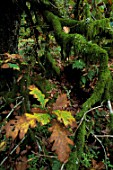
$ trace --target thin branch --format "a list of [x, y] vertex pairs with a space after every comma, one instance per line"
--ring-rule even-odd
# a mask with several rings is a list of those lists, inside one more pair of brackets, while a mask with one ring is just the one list
[[113, 138], [113, 135], [95, 135], [96, 137], [101, 138]]
[[[24, 100], [24, 98], [22, 98], [22, 100], [14, 106], [7, 116], [6, 116], [5, 120], [7, 120], [14, 111]], [[1, 133], [3, 125], [2, 125], [0, 130], [0, 134]]]
[[[32, 153], [36, 155], [33, 159], [36, 157], [40, 157], [53, 158], [57, 158], [57, 156], [51, 156], [47, 155], [43, 154], [45, 155], [37, 153], [36, 153], [33, 151], [31, 151]], [[26, 161], [28, 162], [32, 160], [30, 159], [28, 160]]]
[[64, 170], [63, 169], [66, 163], [63, 163], [60, 170]]
[[112, 107], [111, 102], [112, 101], [108, 100], [108, 107], [111, 115], [112, 113], [113, 115], [113, 111]]
[[13, 150], [12, 150], [8, 156], [5, 157], [0, 164], [0, 166], [2, 166], [4, 162], [8, 159], [9, 155], [10, 155], [12, 155], [14, 152], [18, 147], [24, 140], [26, 137], [25, 135], [24, 137], [18, 144], [18, 146], [17, 144]]
[[86, 112], [84, 114], [80, 121], [79, 126], [78, 124], [77, 128], [75, 132], [78, 130], [82, 123], [85, 118], [86, 114], [98, 108], [103, 107], [103, 104], [100, 104], [102, 105], [92, 108]]
[[39, 151], [39, 154], [42, 150], [42, 149], [37, 139], [39, 139], [35, 134], [35, 138], [37, 138], [36, 141]]
[[[91, 132], [92, 136], [94, 136], [95, 139], [99, 142], [103, 149], [105, 157], [105, 162], [107, 162], [107, 158], [108, 159], [106, 151], [104, 145], [103, 145], [101, 140], [96, 136], [98, 135], [95, 135], [95, 134]], [[106, 168], [106, 170], [108, 170], [108, 168], [107, 164], [105, 164]]]
[[23, 97], [22, 100], [14, 106], [7, 116], [6, 117], [7, 120], [9, 117], [20, 104], [23, 103], [24, 99]]

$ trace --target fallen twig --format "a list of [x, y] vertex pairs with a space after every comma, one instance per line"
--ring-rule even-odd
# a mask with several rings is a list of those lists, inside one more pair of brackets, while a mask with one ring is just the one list
[[14, 153], [14, 152], [23, 141], [24, 141], [25, 137], [24, 135], [24, 138], [17, 144], [19, 145], [16, 145], [14, 149], [11, 151], [9, 155], [4, 158], [0, 164], [0, 166], [2, 166], [4, 162], [8, 159], [8, 157]]
[[52, 156], [43, 154], [35, 153], [34, 151], [30, 151], [37, 156], [34, 157], [29, 159], [28, 158], [27, 162], [31, 161], [32, 158], [33, 161], [34, 158], [39, 157], [54, 158], [57, 158], [57, 156]]
[[[95, 134], [91, 132], [92, 136], [99, 142], [103, 149], [105, 157], [105, 162], [107, 162], [107, 158], [108, 159], [106, 151], [104, 145], [103, 145], [101, 140], [96, 136], [98, 135], [95, 135]], [[106, 168], [106, 170], [108, 170], [108, 168], [107, 164], [105, 164]]]
[[96, 137], [101, 138], [113, 138], [113, 135], [95, 135]]
[[6, 117], [7, 120], [9, 117], [14, 111], [24, 100], [24, 98], [22, 98], [22, 100], [14, 106], [7, 116]]
[[63, 169], [65, 165], [65, 163], [63, 163], [60, 170], [64, 170]]

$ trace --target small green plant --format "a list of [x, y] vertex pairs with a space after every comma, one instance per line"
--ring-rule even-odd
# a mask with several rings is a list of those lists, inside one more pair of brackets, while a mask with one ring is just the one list
[[30, 160], [28, 162], [29, 166], [28, 170], [36, 170], [37, 168], [37, 163], [39, 159], [39, 158], [35, 156], [37, 155], [32, 154], [28, 156], [28, 160]]
[[93, 155], [89, 153], [83, 153], [81, 162], [84, 167], [89, 168], [91, 165], [91, 160], [93, 157]]
[[75, 68], [78, 69], [83, 69], [86, 65], [84, 61], [80, 59], [79, 60], [75, 60], [72, 65], [72, 68], [75, 69]]
[[[93, 65], [95, 66], [90, 67], [92, 68], [87, 68], [87, 67], [82, 71], [83, 73], [81, 77], [81, 78], [80, 82], [82, 87], [82, 85], [86, 85], [87, 82], [91, 82], [93, 81], [98, 73], [98, 69], [97, 66]], [[88, 84], [89, 84], [90, 83], [88, 83]]]
[[82, 166], [86, 168], [90, 168], [92, 165], [92, 160], [97, 158], [99, 153], [96, 153], [93, 149], [89, 148], [87, 151], [82, 154], [82, 157], [81, 162]]
[[108, 160], [103, 160], [103, 163], [109, 168], [111, 169], [109, 170], [112, 170], [113, 168], [113, 163], [112, 165], [109, 159], [109, 158], [106, 159]]
[[54, 160], [52, 163], [52, 170], [59, 170], [61, 166], [61, 164], [58, 160]]
[[[64, 162], [68, 160], [71, 149], [69, 145], [74, 145], [74, 142], [69, 137], [70, 134], [69, 129], [70, 128], [76, 127], [76, 121], [70, 111], [65, 110], [65, 109], [70, 103], [71, 102], [67, 99], [67, 95], [65, 94], [63, 94], [59, 95], [55, 103], [54, 102], [50, 111], [50, 107], [49, 110], [47, 104], [49, 100], [50, 99], [45, 98], [45, 95], [34, 85], [30, 85], [29, 88], [30, 91], [29, 94], [34, 96], [33, 97], [37, 100], [37, 107], [33, 108], [32, 109], [32, 113], [25, 113], [24, 115], [20, 116], [16, 116], [15, 119], [11, 120], [5, 124], [4, 129], [6, 132], [6, 136], [7, 138], [12, 137], [13, 141], [14, 140], [19, 136], [20, 140], [21, 138], [22, 140], [27, 133], [30, 127], [31, 128], [36, 128], [38, 123], [40, 123], [41, 126], [50, 125], [49, 129], [48, 127], [48, 132], [52, 133], [48, 140], [48, 142], [53, 144], [52, 149], [57, 155], [60, 162]], [[33, 161], [35, 161], [34, 159], [33, 157]], [[35, 162], [34, 165], [35, 167]], [[60, 149], [59, 147], [60, 145]]]

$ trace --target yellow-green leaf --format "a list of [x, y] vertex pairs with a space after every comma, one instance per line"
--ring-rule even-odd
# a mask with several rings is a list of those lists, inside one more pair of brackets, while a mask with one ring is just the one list
[[67, 111], [55, 110], [53, 112], [56, 116], [57, 114], [57, 119], [61, 122], [63, 122], [65, 126], [71, 125], [72, 126], [74, 122], [76, 122], [74, 117], [72, 116], [71, 112]]
[[19, 66], [16, 64], [8, 63], [10, 69], [11, 68], [14, 70], [20, 70]]
[[27, 118], [32, 119], [34, 119], [41, 123], [43, 125], [45, 125], [50, 122], [50, 115], [46, 113], [35, 113], [31, 114], [27, 113], [25, 114]]
[[5, 150], [7, 142], [6, 144], [6, 141], [2, 141], [0, 144], [0, 151], [1, 151]]
[[29, 94], [33, 95], [34, 97], [35, 98], [39, 101], [42, 107], [44, 108], [46, 104], [48, 101], [48, 99], [45, 99], [45, 95], [36, 87], [34, 85], [30, 85], [32, 86], [29, 86], [29, 90], [31, 90]]

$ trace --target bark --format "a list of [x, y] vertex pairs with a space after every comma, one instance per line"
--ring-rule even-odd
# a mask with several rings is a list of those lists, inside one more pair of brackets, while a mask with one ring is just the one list
[[8, 1], [5, 0], [0, 3], [0, 53], [10, 52], [11, 53], [17, 53], [18, 51], [18, 39], [19, 31], [20, 21], [20, 17], [21, 11], [18, 5], [17, 4], [12, 2], [12, 0], [8, 0]]

